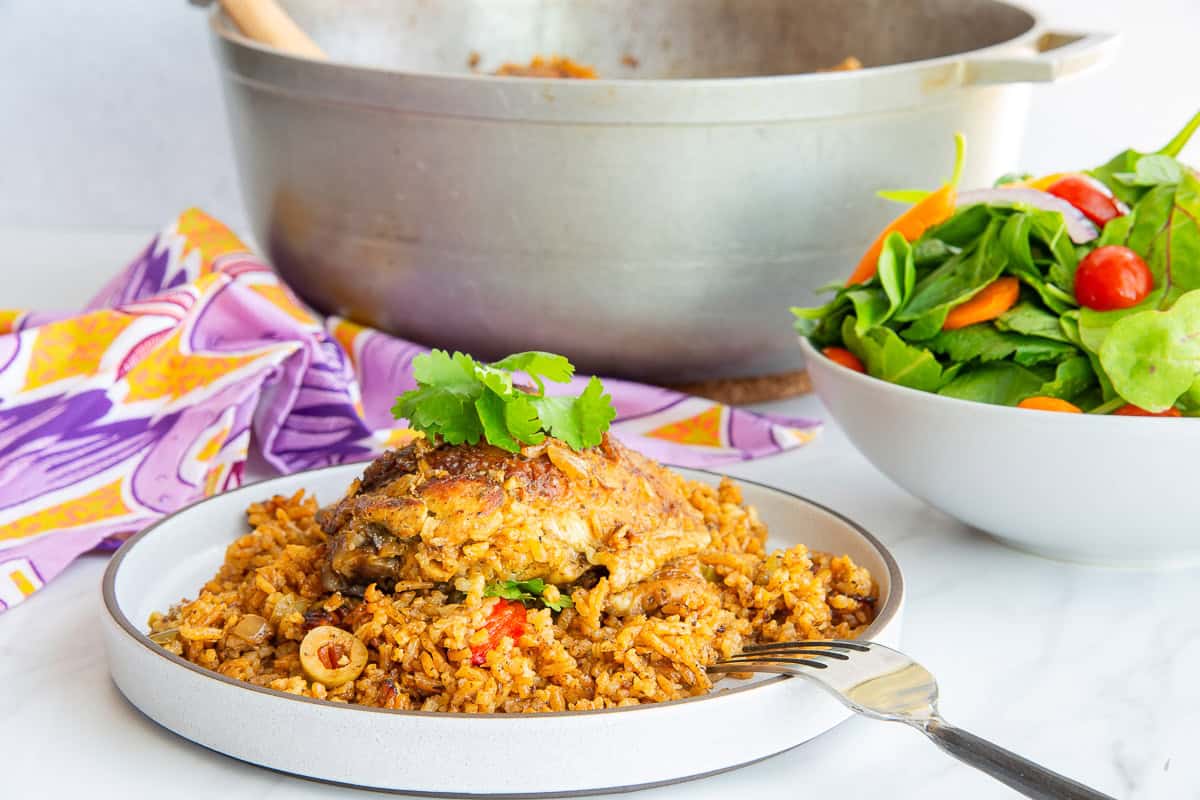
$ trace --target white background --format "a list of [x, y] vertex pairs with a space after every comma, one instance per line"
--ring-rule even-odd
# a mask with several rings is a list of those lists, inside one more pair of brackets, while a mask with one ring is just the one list
[[[185, 207], [197, 204], [241, 230], [245, 227], [215, 65], [203, 13], [183, 0], [0, 0], [0, 228], [62, 226], [154, 230]], [[1193, 62], [1200, 42], [1200, 0], [1025, 0], [1060, 29], [1123, 31], [1126, 37], [1121, 59], [1104, 73], [1037, 90], [1021, 167], [1035, 171], [1087, 166], [1128, 145], [1159, 146], [1200, 106], [1200, 82]]]

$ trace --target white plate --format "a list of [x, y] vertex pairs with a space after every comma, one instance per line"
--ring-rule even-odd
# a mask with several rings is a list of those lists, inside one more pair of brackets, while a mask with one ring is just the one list
[[[724, 681], [710, 695], [666, 703], [603, 711], [507, 715], [388, 711], [302, 698], [228, 679], [171, 654], [151, 642], [144, 633], [149, 615], [190, 596], [217, 571], [227, 545], [246, 530], [244, 510], [253, 501], [306, 488], [325, 504], [337, 499], [364, 467], [360, 464], [317, 470], [257, 483], [187, 507], [129, 540], [111, 561], [104, 578], [104, 629], [111, 675], [124, 696], [151, 719], [189, 740], [238, 759], [305, 777], [362, 787], [442, 795], [567, 794], [621, 790], [667, 783], [727, 770], [792, 748], [830, 729], [849, 715], [842, 706], [803, 680], [774, 677], [751, 682]], [[871, 571], [880, 588], [879, 614], [866, 636], [883, 643], [897, 644], [903, 599], [902, 578], [894, 559], [874, 537], [846, 518], [796, 495], [741, 480], [745, 501], [757, 507], [776, 547], [804, 543], [815, 549], [846, 554]], [[686, 476], [715, 484], [718, 475], [679, 469]]]

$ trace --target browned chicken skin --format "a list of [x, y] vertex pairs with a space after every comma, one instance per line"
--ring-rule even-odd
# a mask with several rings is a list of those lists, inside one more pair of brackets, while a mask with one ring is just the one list
[[478, 572], [489, 581], [539, 578], [562, 587], [595, 579], [598, 572], [606, 572], [614, 592], [647, 578], [670, 560], [695, 553], [711, 541], [701, 514], [688, 501], [684, 479], [606, 436], [601, 445], [578, 453], [554, 438], [515, 454], [487, 445], [433, 445], [423, 439], [376, 459], [340, 502], [321, 511], [318, 520], [331, 539], [322, 579], [327, 590], [359, 594], [371, 582], [387, 589], [399, 581], [447, 582]]

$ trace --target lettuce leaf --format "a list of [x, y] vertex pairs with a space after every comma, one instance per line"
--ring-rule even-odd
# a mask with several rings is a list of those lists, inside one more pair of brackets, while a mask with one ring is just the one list
[[1192, 291], [1185, 294], [1167, 311], [1147, 310], [1125, 316], [1114, 323], [1100, 350], [1100, 361], [1116, 392], [1127, 401], [1155, 413], [1170, 409], [1181, 396], [1190, 390], [1200, 377], [1200, 291]]

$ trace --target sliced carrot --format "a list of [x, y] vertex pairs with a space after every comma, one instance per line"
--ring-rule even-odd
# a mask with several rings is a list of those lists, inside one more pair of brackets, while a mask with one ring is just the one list
[[1083, 413], [1081, 409], [1070, 402], [1057, 398], [1041, 396], [1035, 396], [1024, 399], [1017, 404], [1019, 408], [1035, 410], [1070, 413]]
[[876, 274], [879, 257], [886, 240], [891, 233], [898, 232], [908, 241], [913, 241], [921, 236], [927, 229], [948, 219], [953, 215], [957, 200], [957, 185], [961, 176], [965, 151], [965, 141], [962, 134], [955, 134], [956, 156], [954, 170], [950, 181], [918, 202], [890, 223], [880, 234], [863, 256], [848, 281], [847, 286], [864, 282]]
[[1007, 276], [996, 279], [967, 301], [957, 306], [950, 311], [943, 326], [943, 330], [954, 330], [978, 323], [996, 319], [1014, 306], [1019, 298], [1020, 284], [1018, 278]]
[[865, 368], [861, 360], [851, 352], [846, 349], [838, 347], [826, 347], [821, 351], [826, 357], [844, 367], [861, 373], [865, 373]]
[[1132, 404], [1127, 404], [1113, 412], [1115, 415], [1128, 416], [1157, 417], [1182, 417], [1181, 411], [1173, 407], [1159, 413], [1151, 412]]

